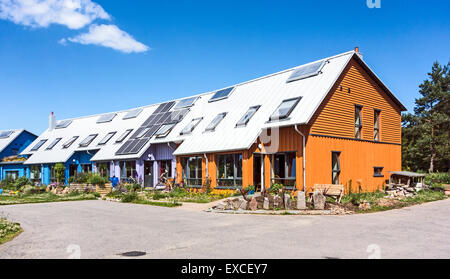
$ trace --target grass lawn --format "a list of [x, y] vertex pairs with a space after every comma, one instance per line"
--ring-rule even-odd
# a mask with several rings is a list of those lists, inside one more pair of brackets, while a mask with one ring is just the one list
[[[343, 206], [354, 211], [358, 213], [366, 213], [384, 211], [388, 210], [401, 208], [434, 201], [442, 200], [448, 198], [443, 191], [423, 190], [418, 192], [416, 196], [399, 199], [392, 199], [386, 198], [386, 196], [383, 192], [367, 193], [357, 193], [344, 196], [341, 201]], [[372, 205], [370, 209], [363, 210], [357, 207], [361, 202], [366, 201]]]
[[22, 230], [19, 223], [13, 223], [5, 219], [0, 217], [0, 244], [2, 244], [11, 240], [22, 232]]
[[53, 202], [72, 201], [89, 200], [93, 200], [97, 199], [96, 195], [91, 193], [87, 194], [83, 193], [79, 194], [77, 193], [69, 194], [61, 196], [50, 193], [43, 193], [39, 194], [23, 195], [14, 196], [10, 196], [0, 195], [0, 206], [3, 205], [25, 204], [30, 203], [38, 203]]

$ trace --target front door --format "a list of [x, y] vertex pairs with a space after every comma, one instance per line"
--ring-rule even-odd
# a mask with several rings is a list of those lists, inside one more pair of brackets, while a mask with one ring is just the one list
[[144, 161], [144, 187], [152, 187], [154, 186], [153, 177], [153, 162], [151, 161]]

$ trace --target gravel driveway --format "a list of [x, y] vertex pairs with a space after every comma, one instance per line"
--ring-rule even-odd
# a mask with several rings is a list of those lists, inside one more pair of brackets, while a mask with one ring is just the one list
[[176, 208], [167, 208], [143, 205], [117, 203], [102, 201], [88, 201], [17, 205], [0, 207], [0, 214], [14, 221], [20, 223], [25, 232], [12, 241], [0, 246], [0, 258], [66, 258], [70, 257], [93, 258], [122, 258], [119, 254], [130, 251], [142, 251], [147, 253], [142, 258], [364, 258], [372, 257], [391, 258], [450, 258], [450, 199], [392, 211], [360, 215], [338, 216], [283, 216], [233, 215], [201, 212]]

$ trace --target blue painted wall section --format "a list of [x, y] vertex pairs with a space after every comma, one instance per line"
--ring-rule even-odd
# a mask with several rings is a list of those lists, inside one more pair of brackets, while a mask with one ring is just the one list
[[[19, 154], [37, 138], [37, 136], [27, 131], [22, 131], [19, 136], [16, 137], [4, 150], [0, 152], [0, 162], [6, 157], [15, 156]], [[6, 175], [6, 172], [11, 171], [16, 171], [19, 173], [19, 177], [25, 176], [29, 178], [30, 176], [30, 172], [29, 167], [20, 163], [15, 164], [13, 163], [5, 163], [0, 165], [0, 181], [4, 179]]]

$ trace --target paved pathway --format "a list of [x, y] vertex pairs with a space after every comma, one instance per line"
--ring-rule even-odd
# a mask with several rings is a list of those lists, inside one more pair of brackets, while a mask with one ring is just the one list
[[118, 258], [120, 253], [131, 251], [143, 251], [147, 253], [144, 257], [153, 258], [365, 258], [379, 255], [383, 258], [450, 258], [450, 199], [402, 209], [370, 214], [343, 216], [278, 216], [217, 214], [191, 210], [99, 201], [87, 201], [4, 206], [0, 208], [0, 214], [5, 215], [11, 220], [21, 223], [24, 232], [12, 241], [0, 246], [0, 258], [66, 258], [77, 253], [78, 246], [81, 258]]

